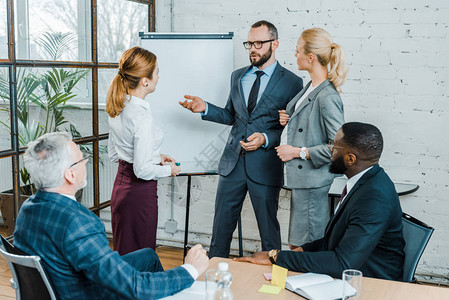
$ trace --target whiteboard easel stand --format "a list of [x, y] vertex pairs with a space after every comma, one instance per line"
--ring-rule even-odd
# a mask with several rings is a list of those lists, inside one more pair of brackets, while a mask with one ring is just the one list
[[[184, 249], [183, 258], [183, 262], [185, 262], [185, 258], [187, 254], [188, 248], [189, 250], [188, 243], [188, 239], [189, 217], [190, 211], [191, 189], [191, 180], [192, 176], [216, 175], [219, 173], [215, 172], [199, 172], [197, 173], [181, 173], [177, 176], [187, 176], [187, 188], [186, 203], [185, 210], [186, 208], [185, 219], [185, 223], [184, 232], [185, 230], [183, 249]], [[238, 222], [238, 231], [239, 253], [240, 258], [243, 256], [242, 233], [241, 219], [241, 215], [239, 215]]]

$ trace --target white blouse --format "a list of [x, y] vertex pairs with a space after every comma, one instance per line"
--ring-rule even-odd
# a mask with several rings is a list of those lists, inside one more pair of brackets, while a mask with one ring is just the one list
[[161, 166], [160, 150], [163, 140], [163, 133], [160, 127], [156, 123], [152, 115], [150, 105], [148, 101], [132, 96], [127, 95], [124, 108], [120, 114], [114, 118], [108, 117], [109, 129], [108, 151], [111, 162], [118, 162], [119, 159], [133, 164], [134, 173], [138, 178], [146, 180], [154, 180], [171, 175], [171, 167], [168, 165]]

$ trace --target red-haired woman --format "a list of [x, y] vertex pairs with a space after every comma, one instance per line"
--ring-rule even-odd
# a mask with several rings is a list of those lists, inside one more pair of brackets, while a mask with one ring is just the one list
[[155, 55], [149, 51], [139, 47], [133, 47], [122, 54], [120, 61], [118, 74], [114, 78], [108, 91], [106, 106], [106, 111], [109, 116], [109, 133], [108, 150], [111, 161], [120, 163], [115, 181], [111, 198], [111, 206], [114, 249], [121, 255], [140, 249], [149, 247], [155, 249], [158, 215], [157, 192], [157, 180], [162, 177], [175, 176], [179, 174], [180, 168], [175, 164], [175, 160], [167, 155], [160, 154], [160, 150], [163, 140], [163, 133], [153, 118], [149, 101], [144, 98], [149, 94], [154, 92], [159, 79], [157, 60]]

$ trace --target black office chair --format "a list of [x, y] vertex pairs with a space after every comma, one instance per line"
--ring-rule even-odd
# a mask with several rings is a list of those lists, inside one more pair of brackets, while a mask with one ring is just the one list
[[56, 297], [53, 288], [45, 271], [43, 268], [40, 257], [35, 255], [33, 256], [28, 255], [11, 244], [4, 237], [0, 235], [1, 237], [0, 252], [5, 258], [7, 260], [13, 276], [10, 281], [11, 285], [16, 291], [16, 299], [43, 300], [56, 300]]
[[435, 229], [411, 216], [403, 212], [402, 216], [403, 232], [405, 243], [406, 243], [404, 248], [405, 254], [405, 258], [403, 272], [403, 281], [408, 282], [413, 282], [417, 280], [414, 277], [415, 271], [421, 256], [424, 251], [431, 236], [434, 230]]

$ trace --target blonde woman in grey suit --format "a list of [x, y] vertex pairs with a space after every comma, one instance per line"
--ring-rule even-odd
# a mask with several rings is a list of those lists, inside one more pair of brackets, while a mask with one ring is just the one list
[[284, 162], [284, 186], [292, 190], [291, 206], [289, 230], [289, 245], [292, 250], [297, 249], [305, 243], [313, 241], [322, 237], [330, 215], [328, 199], [328, 192], [335, 176], [329, 172], [331, 153], [327, 145], [334, 137], [337, 131], [344, 122], [343, 104], [340, 95], [340, 87], [346, 79], [347, 71], [343, 50], [338, 44], [333, 43], [331, 35], [322, 28], [312, 28], [304, 31], [298, 40], [296, 48], [296, 54], [298, 69], [308, 71], [311, 80], [288, 104], [285, 110], [279, 111], [280, 123], [285, 127], [282, 133], [280, 145], [276, 148], [278, 157]]

